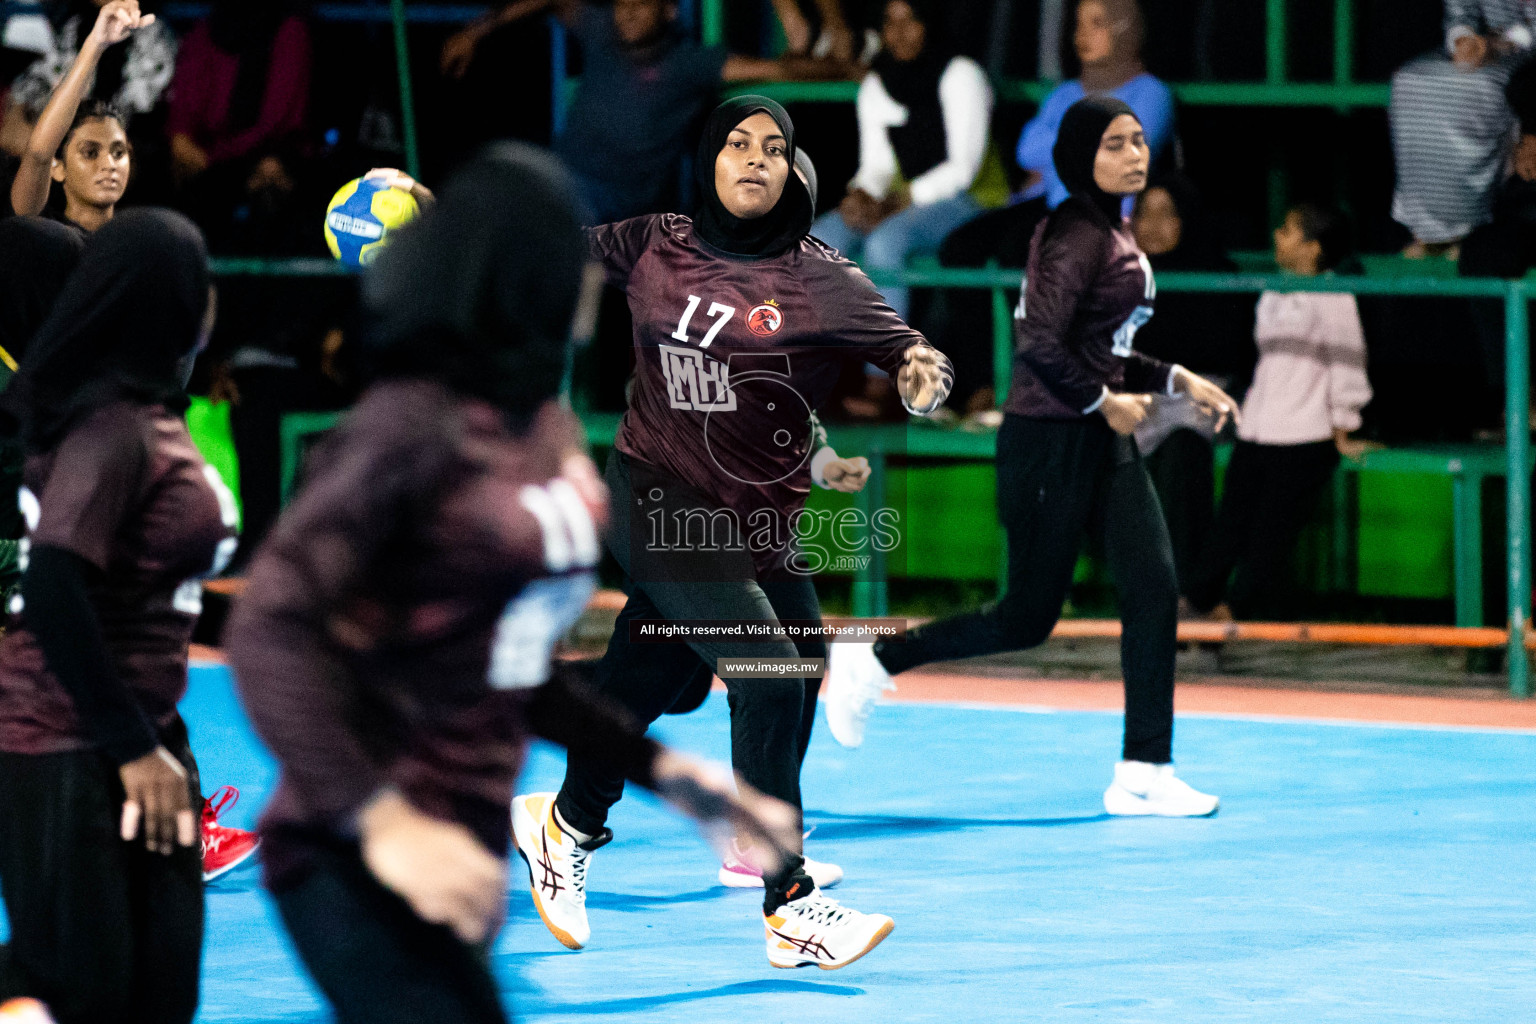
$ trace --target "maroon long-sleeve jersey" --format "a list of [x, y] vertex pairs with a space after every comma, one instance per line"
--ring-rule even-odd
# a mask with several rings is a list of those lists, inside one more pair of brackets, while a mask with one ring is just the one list
[[1014, 317], [1015, 360], [1005, 412], [1046, 419], [1076, 419], [1097, 410], [1105, 393], [1161, 391], [1167, 387], [1171, 366], [1133, 349], [1136, 331], [1152, 317], [1156, 290], [1152, 268], [1125, 223], [1112, 224], [1085, 199], [1071, 197], [1037, 228], [1027, 265], [1026, 284]]
[[[152, 723], [167, 726], [186, 687], [189, 642], [201, 607], [200, 579], [224, 568], [234, 551], [235, 506], [227, 488], [196, 450], [183, 419], [161, 406], [119, 401], [100, 407], [74, 427], [52, 451], [27, 458], [21, 504], [28, 521], [30, 544], [66, 549], [101, 570], [89, 593], [111, 658], [124, 686]], [[48, 667], [42, 649], [26, 624], [26, 610], [18, 604], [0, 641], [0, 751], [39, 755], [93, 747], [77, 715], [73, 700]]]
[[609, 282], [624, 289], [633, 315], [637, 370], [633, 392], [616, 441], [617, 450], [659, 468], [745, 520], [759, 510], [785, 518], [802, 508], [811, 483], [809, 464], [813, 449], [810, 415], [826, 402], [846, 361], [869, 362], [895, 375], [908, 348], [924, 339], [899, 318], [856, 265], [810, 236], [779, 257], [758, 260], [733, 257], [715, 250], [696, 236], [689, 217], [667, 214], [636, 218], [590, 230], [591, 255], [602, 263]]
[[[284, 514], [251, 564], [248, 587], [226, 630], [227, 650], [247, 712], [281, 766], [280, 784], [262, 820], [269, 879], [278, 880], [298, 866], [314, 837], [347, 836], [357, 810], [381, 787], [393, 786], [424, 812], [467, 825], [495, 854], [507, 853], [507, 808], [529, 735], [526, 701], [547, 676], [551, 647], [585, 605], [607, 505], [588, 463], [570, 461], [584, 450], [579, 424], [570, 413], [548, 402], [524, 435], [510, 433], [497, 409], [428, 381], [393, 381], [371, 387], [316, 458], [311, 479]], [[584, 466], [592, 487], [571, 475]]]

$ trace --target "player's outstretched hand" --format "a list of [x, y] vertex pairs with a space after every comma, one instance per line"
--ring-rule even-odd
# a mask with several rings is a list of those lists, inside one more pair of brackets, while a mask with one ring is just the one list
[[705, 824], [704, 835], [723, 858], [733, 835], [748, 845], [748, 858], [766, 875], [776, 875], [790, 858], [797, 856], [801, 841], [799, 815], [786, 803], [763, 794], [722, 766], [664, 748], [652, 765], [657, 792], [675, 808]]
[[905, 363], [898, 372], [897, 387], [904, 404], [908, 410], [920, 415], [928, 415], [937, 409], [948, 397], [953, 381], [952, 369], [949, 359], [932, 346], [925, 344], [914, 344], [906, 350]]
[[829, 461], [822, 470], [822, 476], [830, 489], [846, 493], [856, 493], [862, 490], [868, 481], [871, 471], [869, 461], [864, 457], [855, 457], [850, 459], [836, 458]]
[[382, 182], [386, 187], [395, 188], [413, 195], [423, 205], [435, 202], [435, 195], [430, 189], [408, 174], [396, 168], [381, 167], [370, 169], [364, 176], [365, 180], [374, 180]]
[[1192, 402], [1215, 421], [1214, 429], [1219, 432], [1230, 418], [1236, 426], [1241, 423], [1238, 405], [1224, 390], [1205, 378], [1189, 371], [1181, 366], [1175, 366], [1174, 371], [1174, 391], [1186, 394]]
[[508, 880], [507, 863], [490, 853], [469, 830], [456, 823], [442, 821], [417, 810], [395, 790], [383, 790], [357, 815], [362, 857], [370, 872], [386, 887], [404, 899], [425, 922], [449, 926], [463, 943], [479, 944], [500, 926], [506, 903]]

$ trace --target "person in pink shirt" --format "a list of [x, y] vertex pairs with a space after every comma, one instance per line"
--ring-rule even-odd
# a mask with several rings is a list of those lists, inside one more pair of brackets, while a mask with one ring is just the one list
[[313, 53], [308, 25], [284, 0], [259, 4], [216, 0], [209, 15], [183, 40], [171, 89], [167, 127], [174, 176], [185, 207], [215, 235], [233, 207], [248, 200], [257, 215], [281, 208], [296, 190], [294, 158], [306, 124]]

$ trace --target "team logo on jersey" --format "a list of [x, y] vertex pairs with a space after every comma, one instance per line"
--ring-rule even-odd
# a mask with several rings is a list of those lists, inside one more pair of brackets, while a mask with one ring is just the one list
[[750, 331], [759, 336], [769, 336], [778, 332], [784, 323], [784, 314], [775, 301], [771, 299], [750, 309], [746, 315], [746, 322]]
[[736, 392], [730, 387], [728, 365], [695, 350], [662, 344], [658, 349], [668, 392], [670, 408], [706, 412], [721, 412], [734, 411], [737, 406]]

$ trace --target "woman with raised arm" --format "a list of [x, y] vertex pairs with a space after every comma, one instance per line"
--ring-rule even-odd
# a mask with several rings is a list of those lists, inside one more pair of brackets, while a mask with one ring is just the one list
[[93, 27], [70, 68], [52, 94], [31, 133], [11, 188], [10, 201], [15, 214], [31, 217], [46, 212], [52, 182], [59, 182], [63, 196], [62, 220], [86, 232], [94, 232], [110, 220], [129, 182], [132, 156], [123, 116], [105, 101], [86, 99], [103, 54], [112, 46], [123, 43], [135, 31], [155, 24], [155, 15], [140, 13], [138, 0], [112, 0], [100, 8]]

